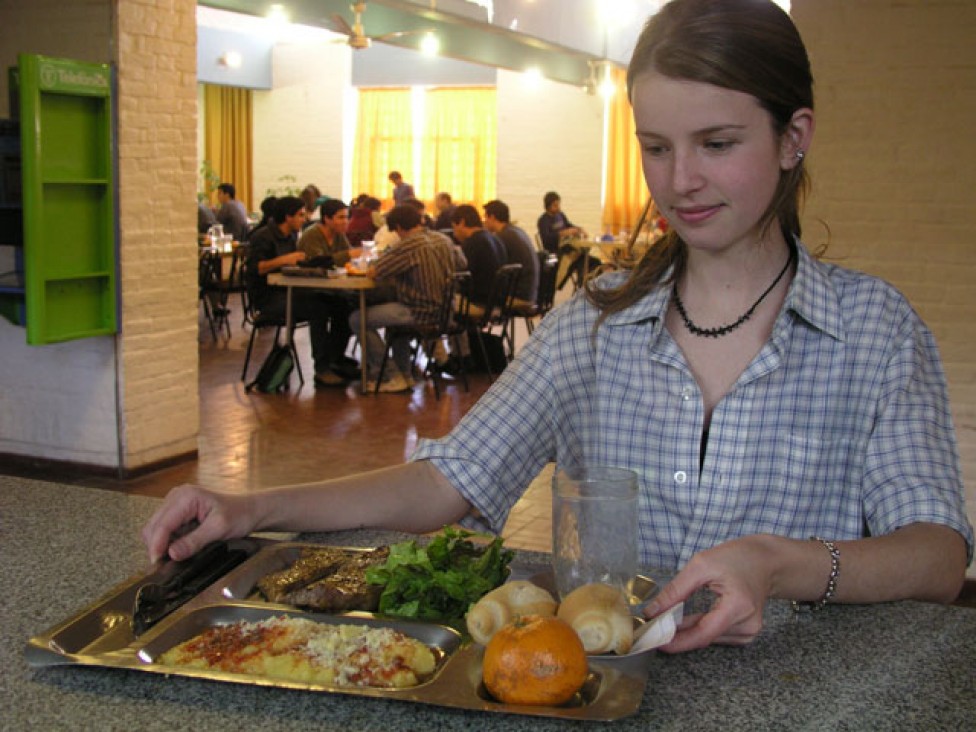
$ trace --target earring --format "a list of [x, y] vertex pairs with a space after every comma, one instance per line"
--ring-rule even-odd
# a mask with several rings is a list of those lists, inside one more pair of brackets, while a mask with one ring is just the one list
[[802, 162], [804, 160], [805, 156], [805, 152], [802, 150], [797, 150], [795, 154], [796, 157], [798, 161]]

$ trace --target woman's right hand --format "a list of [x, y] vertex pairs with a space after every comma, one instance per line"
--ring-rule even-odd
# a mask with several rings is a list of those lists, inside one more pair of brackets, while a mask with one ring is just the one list
[[[212, 492], [195, 485], [185, 484], [173, 489], [166, 497], [163, 504], [153, 515], [142, 529], [142, 538], [147, 547], [150, 561], [154, 563], [167, 555], [174, 561], [181, 561], [191, 556], [207, 544], [213, 541], [244, 536], [254, 530], [257, 519], [255, 515], [254, 503], [250, 495], [225, 494]], [[198, 523], [197, 527], [175, 539], [173, 534], [194, 521]]]

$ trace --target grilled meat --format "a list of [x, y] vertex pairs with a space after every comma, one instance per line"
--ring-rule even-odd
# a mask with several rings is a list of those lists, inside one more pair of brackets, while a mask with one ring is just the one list
[[366, 581], [365, 574], [367, 569], [385, 562], [389, 554], [389, 547], [381, 547], [373, 551], [355, 553], [330, 575], [285, 594], [280, 602], [321, 611], [336, 613], [352, 610], [373, 611], [377, 609], [382, 587], [377, 585], [371, 585]]
[[333, 573], [341, 566], [350, 559], [351, 553], [333, 547], [306, 547], [302, 551], [298, 559], [286, 569], [266, 575], [257, 582], [257, 587], [268, 601], [285, 603], [290, 602], [284, 598], [290, 593]]

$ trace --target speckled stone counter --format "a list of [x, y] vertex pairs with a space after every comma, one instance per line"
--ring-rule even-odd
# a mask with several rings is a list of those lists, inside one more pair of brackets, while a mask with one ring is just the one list
[[[159, 502], [153, 499], [0, 476], [0, 568], [4, 582], [0, 602], [0, 729], [7, 730], [296, 730], [537, 730], [555, 730], [586, 723], [464, 711], [400, 702], [204, 681], [121, 670], [70, 666], [31, 669], [23, 658], [26, 641], [95, 600], [121, 581], [147, 568], [138, 530]], [[874, 606], [834, 606], [815, 616], [794, 617], [785, 603], [771, 603], [763, 636], [747, 648], [716, 647], [677, 656], [655, 655], [639, 715], [613, 723], [614, 729], [749, 730], [763, 729], [898, 730], [976, 729], [976, 611], [911, 602]], [[340, 545], [371, 546], [399, 536], [361, 531], [313, 537]]]

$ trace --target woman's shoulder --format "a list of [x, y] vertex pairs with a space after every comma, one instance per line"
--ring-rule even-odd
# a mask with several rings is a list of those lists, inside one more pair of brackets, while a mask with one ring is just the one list
[[880, 331], [899, 331], [912, 330], [922, 323], [921, 319], [908, 297], [896, 286], [879, 276], [830, 261], [813, 260], [815, 269], [828, 285], [829, 289], [836, 301], [836, 309], [849, 332]]

